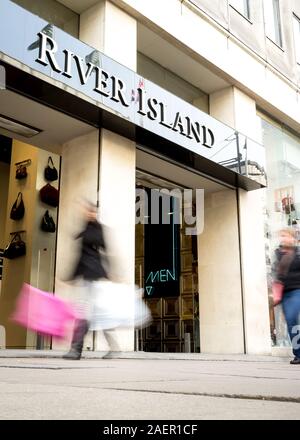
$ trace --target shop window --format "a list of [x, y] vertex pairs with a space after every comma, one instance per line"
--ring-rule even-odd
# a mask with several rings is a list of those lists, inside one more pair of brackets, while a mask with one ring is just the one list
[[264, 7], [265, 23], [266, 35], [274, 42], [279, 46], [282, 47], [283, 44], [282, 39], [281, 23], [280, 10], [280, 4], [279, 0], [264, 0]]
[[230, 0], [229, 4], [240, 13], [248, 19], [250, 19], [250, 15], [249, 0]]
[[296, 58], [297, 63], [299, 63], [300, 65], [300, 19], [295, 15], [293, 15], [293, 19], [294, 35], [295, 48]]
[[79, 38], [79, 15], [70, 9], [64, 6], [60, 3], [55, 0], [45, 0], [41, 1], [31, 0], [13, 0], [13, 2], [17, 4], [32, 13], [38, 16], [68, 33], [76, 38]]
[[281, 306], [273, 307], [271, 292], [272, 266], [274, 262], [275, 250], [279, 246], [278, 237], [278, 232], [285, 227], [289, 227], [294, 228], [298, 234], [300, 243], [300, 139], [279, 125], [266, 118], [262, 117], [261, 120], [263, 135], [263, 141], [266, 151], [266, 157], [268, 181], [268, 186], [265, 191], [264, 209], [265, 219], [265, 237], [266, 259], [268, 272], [270, 305], [271, 335], [273, 344], [279, 346], [289, 346], [290, 342], [287, 332], [286, 325]]

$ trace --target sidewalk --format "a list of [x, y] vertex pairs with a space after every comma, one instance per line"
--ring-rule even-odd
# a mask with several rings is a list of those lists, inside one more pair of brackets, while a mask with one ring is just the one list
[[100, 359], [106, 353], [94, 352], [86, 352], [80, 362], [61, 359], [63, 352], [19, 350], [0, 350], [0, 419], [47, 420], [124, 420], [124, 424], [130, 420], [209, 420], [228, 419], [232, 420], [249, 419], [295, 419], [300, 420], [300, 366], [288, 364], [290, 359], [270, 356], [228, 355], [141, 353], [120, 353], [116, 359]]
[[[167, 353], [145, 352], [140, 351], [136, 352], [119, 352], [114, 355], [114, 358], [123, 359], [137, 359], [160, 360], [181, 360], [216, 361], [250, 362], [278, 362], [287, 361], [287, 357], [293, 356], [286, 350], [282, 352], [276, 352], [272, 355], [259, 355], [237, 354], [216, 354], [194, 353]], [[41, 359], [62, 358], [64, 351], [44, 350], [30, 350], [0, 349], [0, 358], [39, 358]], [[101, 359], [107, 352], [93, 351], [84, 351], [82, 357], [85, 359]]]

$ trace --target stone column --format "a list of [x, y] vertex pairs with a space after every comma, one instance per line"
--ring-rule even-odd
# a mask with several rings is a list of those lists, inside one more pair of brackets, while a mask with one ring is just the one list
[[[91, 132], [76, 138], [68, 142], [62, 146], [62, 157], [60, 191], [60, 199], [58, 225], [56, 264], [56, 275], [55, 292], [62, 298], [72, 301], [76, 301], [77, 289], [64, 281], [70, 278], [73, 269], [78, 257], [79, 249], [79, 241], [73, 238], [83, 229], [83, 221], [81, 209], [81, 203], [84, 198], [96, 204], [97, 196], [98, 162], [98, 144], [99, 133], [97, 129], [92, 129]], [[52, 345], [53, 350], [68, 350], [70, 341], [60, 341], [53, 338]], [[92, 334], [85, 339], [84, 349], [93, 347]], [[71, 328], [69, 338], [71, 340]]]
[[[263, 189], [248, 192], [241, 189], [238, 190], [241, 258], [242, 272], [243, 307], [245, 335], [245, 349], [248, 354], [265, 354], [271, 352], [271, 347], [269, 317], [267, 284], [265, 256], [265, 247], [263, 217]], [[261, 132], [256, 114], [256, 104], [254, 100], [235, 87], [229, 87], [210, 95], [210, 114], [225, 123], [236, 129], [250, 138], [257, 141], [261, 141]]]
[[[117, 265], [114, 265], [114, 277], [120, 281], [132, 284], [134, 283], [135, 231], [135, 176], [136, 162], [135, 143], [110, 131], [102, 129], [100, 144], [100, 211], [103, 222], [109, 226], [113, 232], [110, 237], [110, 254], [117, 256]], [[81, 14], [80, 21], [80, 39], [110, 57], [131, 69], [136, 71], [137, 53], [137, 25], [136, 20], [110, 2], [103, 0]], [[118, 332], [120, 349], [130, 351], [134, 349], [134, 331], [133, 328]], [[100, 335], [96, 342], [96, 349], [102, 349], [102, 340]]]
[[200, 334], [200, 348], [203, 353], [244, 353], [243, 329], [242, 298], [240, 276], [239, 245], [236, 194], [235, 190], [225, 189], [221, 191], [207, 194], [204, 201], [204, 228], [202, 234], [198, 238], [198, 266]]

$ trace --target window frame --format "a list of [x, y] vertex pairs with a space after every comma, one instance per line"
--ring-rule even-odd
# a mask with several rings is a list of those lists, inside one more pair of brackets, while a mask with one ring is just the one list
[[[265, 31], [266, 37], [271, 41], [278, 47], [283, 50], [283, 41], [282, 24], [280, 8], [280, 0], [264, 0], [263, 4], [264, 6], [264, 11]], [[266, 1], [271, 1], [272, 9], [272, 17], [268, 17], [270, 21], [268, 21]], [[268, 23], [271, 23], [271, 19], [274, 30], [274, 35], [271, 35], [268, 31]]]
[[234, 0], [229, 0], [229, 6], [232, 8], [246, 19], [251, 22], [250, 19], [251, 19], [250, 12], [250, 4], [249, 0], [242, 0], [243, 2], [244, 8], [243, 6], [243, 11], [239, 9], [236, 5], [231, 3]]
[[[294, 40], [295, 54], [296, 62], [299, 66], [300, 64], [300, 19], [293, 11], [293, 18], [292, 16], [293, 22], [293, 30]], [[296, 34], [295, 24], [297, 21], [298, 27], [298, 37]]]

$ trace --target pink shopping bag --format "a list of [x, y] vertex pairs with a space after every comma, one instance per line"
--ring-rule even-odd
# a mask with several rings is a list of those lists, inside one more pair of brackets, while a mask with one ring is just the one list
[[12, 320], [22, 326], [42, 334], [49, 335], [59, 338], [64, 338], [66, 335], [68, 322], [75, 319], [75, 313], [72, 307], [61, 299], [52, 294], [33, 287], [28, 284], [24, 283], [17, 300], [15, 310], [11, 317]]
[[279, 281], [273, 281], [272, 286], [273, 304], [275, 306], [281, 303], [283, 297], [284, 287], [283, 283]]

